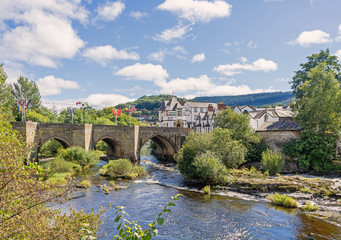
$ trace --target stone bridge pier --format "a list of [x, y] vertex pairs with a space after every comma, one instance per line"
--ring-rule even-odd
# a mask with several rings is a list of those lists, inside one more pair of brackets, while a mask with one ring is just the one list
[[54, 139], [61, 143], [64, 148], [75, 146], [80, 146], [86, 150], [93, 149], [99, 141], [103, 140], [108, 146], [108, 156], [111, 158], [128, 158], [135, 162], [139, 161], [141, 147], [151, 139], [156, 145], [156, 154], [159, 159], [166, 160], [171, 160], [176, 152], [180, 149], [189, 131], [188, 129], [180, 128], [149, 127], [139, 126], [117, 126], [103, 125], [81, 124], [46, 123], [24, 122], [13, 122], [12, 126], [22, 134], [27, 144], [32, 150], [31, 160], [33, 158], [38, 162], [38, 153], [41, 146], [49, 140]]

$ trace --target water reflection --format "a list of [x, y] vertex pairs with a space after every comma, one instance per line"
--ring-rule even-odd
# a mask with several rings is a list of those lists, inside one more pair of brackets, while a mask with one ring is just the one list
[[[108, 184], [108, 180], [98, 175], [96, 170], [92, 170], [88, 175], [94, 185], [80, 198], [70, 200], [68, 204], [77, 209], [82, 208], [88, 212], [92, 208], [97, 209], [101, 206], [108, 206], [109, 202], [113, 202], [113, 206], [122, 205], [128, 208], [126, 210], [131, 216], [130, 220], [137, 220], [145, 228], [152, 222], [171, 197], [179, 193], [183, 195], [172, 213], [165, 215], [166, 224], [159, 228], [159, 235], [154, 239], [163, 239], [167, 240], [178, 239], [270, 239], [341, 239], [341, 233], [340, 229], [332, 225], [300, 213], [295, 210], [288, 210], [261, 203], [216, 195], [208, 196], [197, 192], [193, 185], [189, 187], [187, 183], [173, 165], [160, 162], [151, 155], [140, 156], [143, 163], [150, 172], [150, 177], [133, 181], [125, 181], [124, 185], [129, 184], [129, 188], [123, 190], [110, 192], [107, 196], [95, 185]], [[111, 208], [106, 215], [106, 222], [99, 232], [100, 237], [104, 232], [108, 235], [99, 239], [111, 239], [116, 233], [115, 213], [115, 208]], [[67, 211], [67, 205], [61, 205], [62, 210]]]

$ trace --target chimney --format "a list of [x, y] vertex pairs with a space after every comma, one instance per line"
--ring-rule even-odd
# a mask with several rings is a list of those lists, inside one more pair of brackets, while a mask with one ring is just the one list
[[222, 109], [226, 108], [226, 106], [223, 102], [219, 102], [218, 105], [218, 110], [222, 110]]
[[213, 105], [211, 104], [209, 104], [208, 108], [208, 112], [213, 112], [214, 110]]
[[182, 107], [185, 103], [183, 99], [180, 99], [179, 102]]

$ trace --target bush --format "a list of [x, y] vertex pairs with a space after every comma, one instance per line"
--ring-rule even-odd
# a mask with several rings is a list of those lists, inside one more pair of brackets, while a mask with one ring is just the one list
[[40, 147], [39, 152], [40, 155], [46, 157], [53, 157], [57, 155], [59, 149], [62, 149], [63, 147], [61, 143], [54, 139], [52, 139], [48, 141]]
[[91, 185], [89, 181], [88, 180], [84, 180], [79, 183], [82, 188], [89, 188]]
[[94, 149], [100, 151], [104, 153], [107, 153], [108, 149], [108, 145], [102, 140], [100, 141], [95, 145]]
[[204, 193], [210, 195], [211, 193], [211, 189], [210, 185], [206, 185], [208, 186], [205, 186], [202, 190]]
[[195, 170], [195, 178], [200, 180], [205, 183], [218, 184], [220, 184], [225, 183], [224, 179], [225, 177], [228, 173], [226, 168], [222, 162], [217, 158], [215, 154], [209, 151], [208, 151], [197, 156], [194, 161]]
[[269, 174], [272, 176], [278, 173], [280, 173], [285, 161], [283, 157], [279, 152], [270, 150], [268, 149], [262, 153], [262, 159], [261, 161], [263, 165], [264, 170], [269, 171]]
[[199, 155], [208, 151], [211, 149], [211, 142], [212, 138], [211, 134], [203, 133], [205, 134], [199, 134], [191, 133], [186, 137], [186, 141], [185, 143], [178, 153], [175, 158], [177, 162], [177, 166], [183, 176], [187, 178], [195, 178], [196, 176], [196, 168], [194, 165], [194, 161], [197, 155]]
[[225, 129], [217, 129], [212, 132], [212, 149], [214, 152], [222, 162], [227, 168], [236, 168], [240, 166], [241, 164], [245, 162], [245, 155], [247, 151], [246, 147], [239, 141], [235, 140], [232, 139], [230, 135], [231, 130]]
[[135, 178], [143, 176], [147, 174], [144, 168], [144, 167], [139, 166], [135, 166], [131, 163], [129, 159], [116, 159], [118, 160], [113, 160], [109, 161], [109, 163], [103, 166], [102, 167], [99, 171], [100, 175], [107, 176], [109, 176], [113, 178], [118, 178], [135, 179]]
[[95, 120], [93, 122], [94, 125], [114, 125], [114, 123], [109, 119], [105, 117], [100, 117]]
[[286, 195], [282, 195], [277, 193], [270, 195], [267, 197], [274, 205], [281, 206], [288, 208], [297, 208], [298, 206], [298, 205], [295, 199]]
[[50, 176], [55, 173], [68, 173], [72, 174], [72, 175], [81, 170], [81, 166], [79, 164], [66, 161], [62, 158], [58, 156], [55, 159], [45, 163], [41, 164], [42, 167], [47, 170]]
[[310, 201], [306, 201], [308, 202], [305, 202], [305, 204], [302, 208], [302, 210], [309, 212], [316, 211], [318, 210], [318, 205]]
[[66, 161], [67, 161], [79, 164], [83, 167], [88, 167], [96, 165], [99, 161], [99, 159], [102, 154], [100, 151], [92, 150], [87, 151], [79, 146], [75, 146], [70, 148], [59, 151], [58, 156], [62, 158]]

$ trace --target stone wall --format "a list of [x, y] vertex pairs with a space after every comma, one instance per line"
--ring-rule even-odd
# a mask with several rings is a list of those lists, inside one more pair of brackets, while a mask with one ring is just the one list
[[263, 137], [264, 142], [271, 148], [269, 149], [281, 151], [282, 147], [282, 144], [293, 138], [299, 138], [299, 131], [283, 131], [277, 130], [271, 131], [267, 130], [269, 131], [257, 131], [257, 134]]

